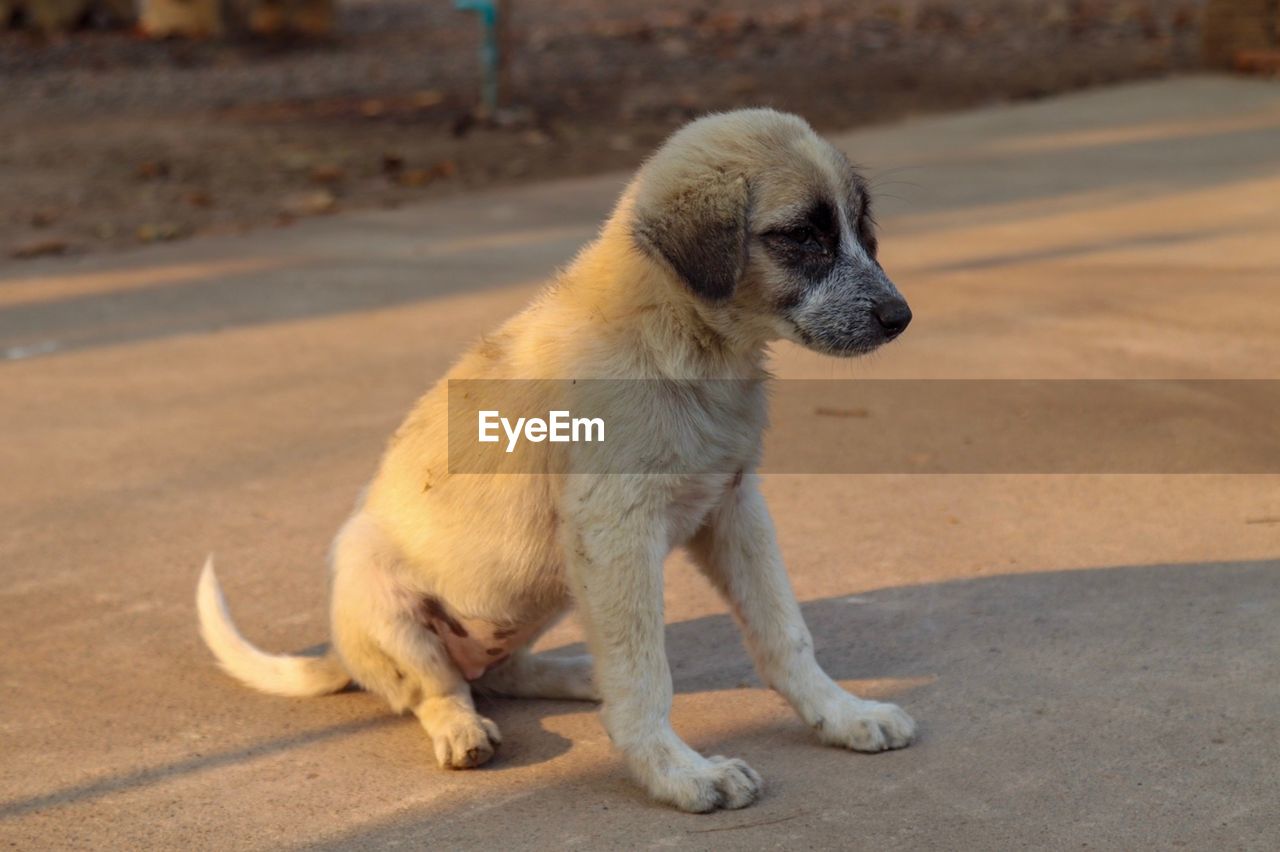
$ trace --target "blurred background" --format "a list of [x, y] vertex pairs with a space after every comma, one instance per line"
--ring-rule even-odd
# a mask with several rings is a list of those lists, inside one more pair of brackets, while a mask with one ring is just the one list
[[1276, 0], [815, 0], [664, 0], [643, 4], [602, 0], [234, 0], [0, 0], [0, 249], [14, 259], [87, 252], [289, 223], [339, 210], [390, 206], [476, 187], [627, 168], [678, 124], [703, 111], [764, 104], [800, 113], [827, 132], [925, 112], [1045, 96], [1105, 83], [1213, 68], [1270, 76], [1280, 70], [1280, 18]]

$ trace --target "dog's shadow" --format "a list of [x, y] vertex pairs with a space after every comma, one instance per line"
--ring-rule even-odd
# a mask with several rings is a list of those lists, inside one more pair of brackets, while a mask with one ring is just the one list
[[[895, 590], [885, 590], [864, 596], [831, 598], [807, 603], [801, 606], [816, 643], [819, 661], [830, 676], [840, 681], [878, 679], [910, 669], [911, 653], [894, 633], [902, 604], [893, 602]], [[665, 641], [674, 690], [677, 695], [764, 687], [754, 669], [737, 626], [728, 614], [718, 613], [666, 626]], [[569, 751], [574, 741], [547, 728], [546, 721], [558, 716], [595, 712], [600, 705], [592, 702], [514, 698], [476, 694], [477, 710], [495, 720], [504, 735], [503, 745], [488, 770], [524, 767], [548, 761]], [[579, 642], [542, 651], [549, 656], [572, 656], [587, 653], [585, 645]]]
[[[948, 700], [981, 704], [988, 692], [1020, 683], [1037, 683], [1054, 671], [1088, 671], [1093, 692], [1122, 691], [1134, 665], [1149, 679], [1153, 671], [1165, 671], [1168, 684], [1180, 681], [1192, 650], [1176, 640], [1195, 623], [1217, 636], [1226, 635], [1213, 621], [1258, 617], [1275, 597], [1277, 562], [1258, 562], [1125, 567], [1019, 574], [883, 589], [864, 594], [815, 600], [801, 605], [823, 667], [835, 680], [888, 684], [890, 694], [911, 694], [908, 704], [930, 703], [934, 681], [944, 679]], [[666, 647], [677, 695], [762, 687], [746, 652], [737, 626], [727, 614], [716, 614], [666, 626]], [[478, 707], [497, 721], [506, 736], [494, 769], [528, 766], [565, 754], [573, 742], [546, 728], [545, 721], [560, 715], [593, 712], [597, 705], [579, 702], [480, 697]], [[549, 654], [584, 653], [582, 644], [550, 649]], [[936, 710], [919, 711], [926, 738]], [[1067, 694], [1085, 687], [1074, 681], [1062, 687]], [[807, 734], [797, 722], [797, 739]], [[1040, 697], [1026, 695], [1028, 707]]]
[[[804, 817], [803, 802], [820, 809], [844, 804], [853, 788], [862, 807], [888, 807], [915, 832], [923, 813], [936, 818], [939, 801], [1012, 801], [1009, 820], [1021, 823], [1028, 808], [1059, 799], [1075, 777], [1108, 789], [1103, 800], [1132, 808], [1133, 796], [1154, 796], [1152, 807], [1167, 806], [1168, 787], [1143, 788], [1147, 764], [1116, 765], [1116, 753], [1155, 754], [1204, 734], [1204, 721], [1230, 713], [1232, 733], [1220, 732], [1211, 745], [1218, 765], [1258, 766], [1256, 732], [1274, 728], [1266, 709], [1274, 693], [1267, 649], [1279, 641], [1280, 561], [1268, 561], [1103, 568], [993, 576], [887, 589], [808, 602], [803, 608], [825, 669], [838, 681], [889, 681], [906, 687], [895, 697], [922, 723], [920, 743], [883, 761], [851, 761], [815, 743], [798, 721], [732, 716], [732, 700], [713, 719], [712, 741], [696, 744], [744, 756], [774, 779], [773, 807], [755, 821], [688, 825], [687, 832], [724, 831]], [[519, 796], [502, 799], [504, 824], [524, 826], [528, 845], [546, 849], [563, 837], [590, 836], [600, 825], [604, 806], [567, 808], [565, 802], [588, 801], [608, 787], [608, 806], [630, 814], [661, 813], [614, 768], [587, 765], [523, 786]], [[687, 694], [736, 688], [755, 679], [732, 620], [723, 614], [668, 625], [667, 642], [677, 692]], [[386, 847], [444, 836], [456, 846], [488, 829], [473, 819], [473, 796], [431, 803], [359, 827], [314, 848]], [[483, 704], [508, 734], [512, 748], [494, 762], [494, 771], [533, 764], [563, 753], [569, 743], [542, 726], [557, 714], [583, 712], [581, 703], [492, 699]], [[653, 821], [665, 838], [685, 825], [666, 815]], [[990, 840], [990, 822], [978, 819], [969, 828]], [[810, 771], [825, 779], [820, 790], [806, 780]], [[1161, 724], [1133, 725], [1132, 719], [1158, 718]], [[1180, 771], [1205, 774], [1189, 762]], [[1128, 821], [1131, 810], [1111, 815]]]

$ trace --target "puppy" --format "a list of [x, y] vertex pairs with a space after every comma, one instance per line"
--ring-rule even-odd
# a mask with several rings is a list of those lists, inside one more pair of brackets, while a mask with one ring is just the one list
[[[866, 185], [844, 156], [796, 116], [756, 109], [702, 117], [677, 132], [641, 167], [599, 234], [527, 309], [473, 347], [448, 374], [447, 380], [624, 379], [628, 392], [598, 393], [593, 414], [647, 436], [647, 446], [609, 448], [614, 472], [607, 474], [547, 443], [528, 443], [520, 450], [541, 475], [463, 475], [450, 472], [448, 386], [444, 380], [420, 400], [391, 440], [376, 475], [332, 546], [331, 651], [319, 658], [265, 654], [242, 639], [231, 620], [210, 564], [198, 583], [198, 610], [203, 637], [227, 672], [258, 690], [288, 696], [321, 695], [355, 683], [420, 718], [442, 767], [469, 768], [488, 762], [500, 741], [499, 729], [473, 707], [472, 688], [507, 696], [601, 700], [603, 724], [638, 782], [655, 798], [692, 813], [747, 806], [759, 796], [762, 779], [742, 760], [701, 756], [671, 728], [672, 683], [664, 648], [661, 568], [671, 549], [682, 545], [732, 608], [763, 681], [783, 695], [822, 742], [866, 753], [904, 747], [914, 738], [914, 721], [897, 706], [860, 699], [842, 690], [821, 668], [786, 575], [756, 473], [766, 416], [764, 359], [769, 342], [782, 338], [837, 357], [867, 353], [900, 335], [912, 317], [908, 305], [881, 269]], [[591, 657], [535, 657], [527, 648], [574, 603], [588, 639]], [[671, 382], [705, 382], [700, 393], [670, 393]], [[568, 382], [524, 382], [526, 398]], [[551, 410], [559, 400], [532, 398], [529, 409]]]

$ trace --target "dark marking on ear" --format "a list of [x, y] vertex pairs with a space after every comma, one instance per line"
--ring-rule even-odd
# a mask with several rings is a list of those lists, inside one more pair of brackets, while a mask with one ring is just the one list
[[648, 201], [637, 209], [632, 231], [633, 240], [646, 253], [665, 262], [696, 295], [713, 302], [720, 302], [731, 298], [747, 263], [748, 189], [744, 179], [717, 171], [706, 177], [681, 181], [677, 191], [665, 197]]
[[444, 624], [454, 635], [460, 638], [467, 638], [469, 635], [465, 628], [446, 610], [440, 600], [429, 594], [421, 599], [415, 612], [417, 620], [435, 633], [434, 621], [437, 621]]

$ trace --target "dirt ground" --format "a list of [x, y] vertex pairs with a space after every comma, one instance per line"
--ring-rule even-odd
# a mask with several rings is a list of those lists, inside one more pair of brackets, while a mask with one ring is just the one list
[[343, 209], [387, 207], [482, 186], [629, 167], [676, 125], [705, 110], [767, 104], [801, 113], [822, 129], [846, 128], [927, 111], [1045, 95], [1124, 79], [1156, 76], [1197, 66], [1197, 26], [1204, 0], [915, 0], [778, 4], [762, 0], [662, 0], [638, 10], [617, 0], [516, 0], [510, 22], [509, 108], [491, 118], [476, 117], [479, 29], [475, 20], [444, 2], [352, 0], [340, 8], [339, 37], [328, 44], [287, 46], [220, 42], [148, 42], [121, 32], [84, 32], [51, 42], [16, 33], [0, 34], [0, 79], [5, 80], [0, 124], [0, 250], [14, 257], [83, 252], [273, 225]]

